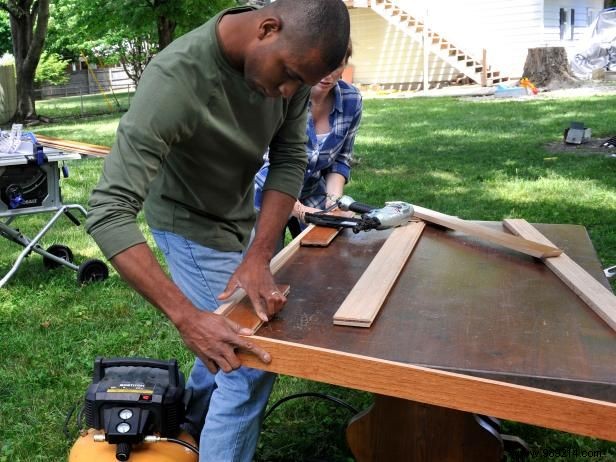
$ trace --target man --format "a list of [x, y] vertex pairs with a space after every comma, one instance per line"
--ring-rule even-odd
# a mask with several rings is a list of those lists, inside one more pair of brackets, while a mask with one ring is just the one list
[[[239, 326], [211, 312], [240, 286], [248, 293], [258, 315], [266, 321], [280, 310], [287, 299], [277, 291], [269, 266], [276, 241], [287, 220], [301, 186], [306, 161], [305, 150], [306, 105], [310, 87], [341, 64], [349, 39], [349, 16], [342, 0], [279, 0], [259, 10], [244, 7], [224, 11], [204, 25], [172, 43], [147, 66], [129, 111], [121, 120], [111, 153], [106, 160], [103, 174], [91, 197], [87, 229], [123, 278], [170, 319], [197, 358], [187, 385], [196, 397], [189, 410], [189, 420], [197, 429], [207, 411], [200, 442], [200, 461], [250, 461], [255, 451], [261, 419], [275, 377], [270, 374], [242, 367], [235, 353], [236, 347], [253, 352], [264, 362], [270, 362], [269, 354], [251, 343]], [[254, 221], [253, 178], [261, 163], [261, 153], [270, 146], [270, 165], [257, 232], [249, 249], [244, 253]], [[134, 221], [143, 203], [147, 222], [167, 261], [174, 282], [166, 277]]]

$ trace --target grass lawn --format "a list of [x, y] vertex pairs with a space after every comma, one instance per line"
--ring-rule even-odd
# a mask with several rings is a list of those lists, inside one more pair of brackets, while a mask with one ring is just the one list
[[76, 96], [49, 99], [38, 101], [36, 105], [39, 115], [43, 115], [54, 119], [58, 119], [83, 116], [94, 114], [102, 114], [108, 112], [121, 112], [127, 110], [130, 104], [134, 91], [121, 90], [123, 91], [118, 91], [94, 94], [89, 95], [87, 94]]
[[[567, 99], [503, 100], [428, 98], [366, 100], [364, 116], [356, 145], [356, 164], [346, 192], [356, 199], [378, 205], [387, 200], [403, 200], [467, 219], [496, 220], [517, 216], [532, 222], [585, 224], [604, 267], [616, 264], [616, 159], [604, 155], [560, 154], [547, 149], [547, 144], [561, 142], [563, 129], [579, 119], [592, 129], [595, 139], [616, 135], [616, 95]], [[63, 436], [62, 427], [67, 411], [82, 398], [90, 379], [94, 356], [140, 356], [178, 359], [185, 373], [189, 372], [191, 356], [170, 324], [120, 280], [114, 271], [106, 282], [78, 288], [74, 272], [67, 269], [44, 272], [39, 255], [28, 259], [8, 285], [0, 291], [0, 440], [0, 462], [64, 461], [72, 442]], [[266, 421], [257, 454], [258, 461], [309, 460], [352, 461], [342, 432], [350, 415], [346, 409], [326, 401], [307, 398], [290, 401], [274, 411]], [[616, 461], [616, 444], [506, 421], [506, 431], [525, 438], [534, 450], [561, 451], [571, 448], [601, 452], [601, 462]], [[37, 133], [106, 145], [112, 144], [119, 114], [92, 119], [36, 127]], [[290, 394], [304, 391], [329, 393], [361, 409], [371, 402], [368, 394], [288, 377], [279, 378], [271, 402]], [[85, 204], [101, 170], [101, 160], [71, 162], [71, 177], [62, 181], [64, 201]], [[102, 256], [84, 230], [62, 220], [43, 241], [44, 246], [62, 242], [72, 247], [77, 261]], [[2, 238], [0, 242], [0, 267], [5, 273], [21, 250]], [[27, 235], [38, 231], [47, 217], [31, 216], [14, 222]], [[54, 117], [54, 105], [39, 104], [39, 114]], [[534, 457], [533, 461], [574, 461], [572, 457]]]

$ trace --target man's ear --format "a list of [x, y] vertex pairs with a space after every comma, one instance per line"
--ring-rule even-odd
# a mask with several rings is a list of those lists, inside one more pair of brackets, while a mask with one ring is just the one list
[[280, 18], [276, 17], [267, 17], [261, 21], [259, 25], [258, 36], [259, 39], [269, 38], [273, 34], [279, 33], [282, 29], [282, 22]]

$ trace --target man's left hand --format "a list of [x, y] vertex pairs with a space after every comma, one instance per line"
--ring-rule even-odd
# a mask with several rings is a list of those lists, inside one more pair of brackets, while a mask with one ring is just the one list
[[221, 300], [227, 300], [238, 288], [242, 288], [248, 296], [259, 318], [266, 322], [282, 309], [287, 300], [285, 295], [279, 291], [270, 270], [269, 263], [269, 259], [261, 257], [258, 255], [251, 255], [249, 251], [246, 257], [231, 277], [224, 291], [217, 297]]

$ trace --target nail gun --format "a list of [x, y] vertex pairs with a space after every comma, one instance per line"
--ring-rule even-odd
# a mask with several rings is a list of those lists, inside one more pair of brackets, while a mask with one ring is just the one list
[[399, 201], [386, 202], [385, 207], [379, 208], [358, 202], [353, 199], [349, 196], [342, 196], [335, 202], [339, 209], [345, 211], [352, 211], [360, 214], [360, 218], [352, 217], [344, 217], [328, 214], [324, 212], [316, 213], [305, 213], [304, 218], [305, 222], [327, 227], [338, 227], [351, 228], [355, 233], [374, 229], [379, 230], [386, 229], [402, 225], [409, 221], [414, 211], [412, 205], [408, 203]]

